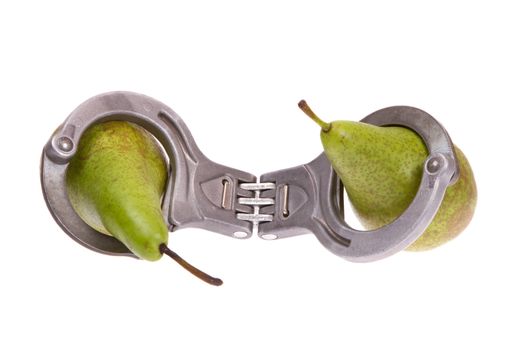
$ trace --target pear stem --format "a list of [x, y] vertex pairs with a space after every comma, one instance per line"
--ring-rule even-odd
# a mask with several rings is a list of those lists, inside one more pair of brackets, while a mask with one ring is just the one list
[[320, 119], [311, 109], [308, 105], [305, 100], [301, 100], [298, 104], [299, 108], [308, 116], [313, 120], [321, 127], [323, 132], [328, 132], [331, 128], [331, 123], [327, 123]]
[[215, 286], [219, 286], [223, 284], [223, 282], [221, 279], [213, 277], [207, 274], [190, 264], [176, 253], [167, 247], [163, 242], [159, 247], [160, 252], [167, 255], [174, 260], [180, 265], [195, 276], [203, 281]]

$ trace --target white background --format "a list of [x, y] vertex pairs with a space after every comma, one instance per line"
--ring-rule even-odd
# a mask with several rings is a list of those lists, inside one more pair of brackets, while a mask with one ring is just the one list
[[[525, 55], [524, 44], [525, 22], [519, 1], [287, 1], [250, 2], [246, 1], [97, 1], [48, 1], [3, 1], [0, 6], [0, 75], [1, 133], [0, 348], [147, 349], [171, 348], [188, 349], [259, 349], [284, 348], [363, 349], [524, 348], [524, 287], [523, 158]], [[477, 178], [479, 200], [474, 220], [462, 236], [441, 248], [425, 253], [401, 253], [382, 261], [366, 264], [349, 263], [327, 252], [312, 235], [271, 242], [254, 239], [241, 241], [194, 228], [173, 233], [169, 245], [200, 268], [226, 281], [222, 288], [208, 286], [188, 274], [167, 258], [155, 263], [101, 255], [85, 249], [66, 236], [54, 222], [43, 201], [39, 180], [40, 151], [52, 132], [77, 105], [93, 95], [112, 90], [130, 90], [147, 94], [171, 106], [185, 121], [203, 152], [215, 161], [257, 174], [309, 162], [321, 152], [318, 127], [299, 111], [295, 103], [304, 97], [324, 119], [359, 119], [382, 107], [403, 104], [420, 107], [439, 119], [469, 158]]]

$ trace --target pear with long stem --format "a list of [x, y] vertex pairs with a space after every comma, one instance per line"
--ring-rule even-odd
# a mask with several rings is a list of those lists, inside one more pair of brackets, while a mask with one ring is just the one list
[[222, 285], [222, 280], [210, 276], [194, 267], [168, 248], [168, 228], [162, 214], [161, 203], [167, 180], [167, 166], [162, 152], [153, 136], [137, 125], [121, 121], [111, 121], [92, 126], [83, 134], [76, 153], [67, 169], [66, 184], [70, 201], [77, 214], [90, 226], [101, 233], [110, 235], [118, 239], [132, 252], [141, 259], [152, 261], [160, 259], [163, 254], [168, 255], [190, 272], [204, 281], [213, 285]]

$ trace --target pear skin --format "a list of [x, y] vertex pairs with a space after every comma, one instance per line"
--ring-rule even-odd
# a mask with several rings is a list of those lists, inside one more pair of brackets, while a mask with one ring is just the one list
[[195, 276], [212, 285], [219, 286], [223, 283], [221, 279], [213, 277], [196, 268], [167, 247], [168, 237], [168, 227], [162, 214], [161, 203], [168, 175], [167, 166], [162, 150], [152, 135], [138, 125], [122, 121], [112, 121], [93, 125], [85, 131], [79, 143], [77, 151], [67, 167], [66, 184], [71, 205], [80, 217], [90, 226], [97, 231], [114, 236], [139, 258], [151, 261], [157, 260], [166, 254]]
[[80, 141], [77, 152], [68, 166], [66, 180], [70, 201], [74, 209], [85, 222], [97, 231], [114, 236], [140, 258], [151, 261], [158, 260], [162, 255], [159, 249], [159, 245], [168, 241], [168, 229], [161, 212], [161, 200], [167, 180], [167, 167], [161, 150], [152, 137], [143, 129], [135, 124], [119, 121], [111, 121], [92, 126], [84, 134]]
[[[380, 127], [358, 122], [346, 121], [322, 122], [316, 115], [314, 119], [322, 127], [321, 138], [325, 153], [342, 182], [358, 219], [367, 230], [379, 228], [391, 222], [401, 215], [410, 204], [418, 190], [422, 175], [424, 162], [428, 156], [428, 151], [422, 139], [410, 129], [395, 126]], [[456, 183], [447, 188], [444, 198], [436, 215], [425, 231], [407, 250], [412, 251], [423, 251], [438, 247], [456, 237], [467, 227], [473, 216], [477, 199], [477, 191], [474, 175], [467, 159], [461, 150], [455, 146], [460, 172], [460, 176]], [[306, 106], [308, 113], [313, 113]]]

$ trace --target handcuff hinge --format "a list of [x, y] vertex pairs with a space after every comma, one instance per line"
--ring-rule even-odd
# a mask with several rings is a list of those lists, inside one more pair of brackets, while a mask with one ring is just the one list
[[238, 204], [248, 206], [252, 208], [252, 212], [246, 213], [237, 212], [236, 217], [240, 220], [252, 222], [252, 234], [258, 234], [259, 223], [273, 221], [273, 215], [275, 203], [275, 191], [276, 185], [272, 182], [256, 182], [254, 183], [240, 183], [239, 186], [240, 191], [237, 191], [237, 200]]

